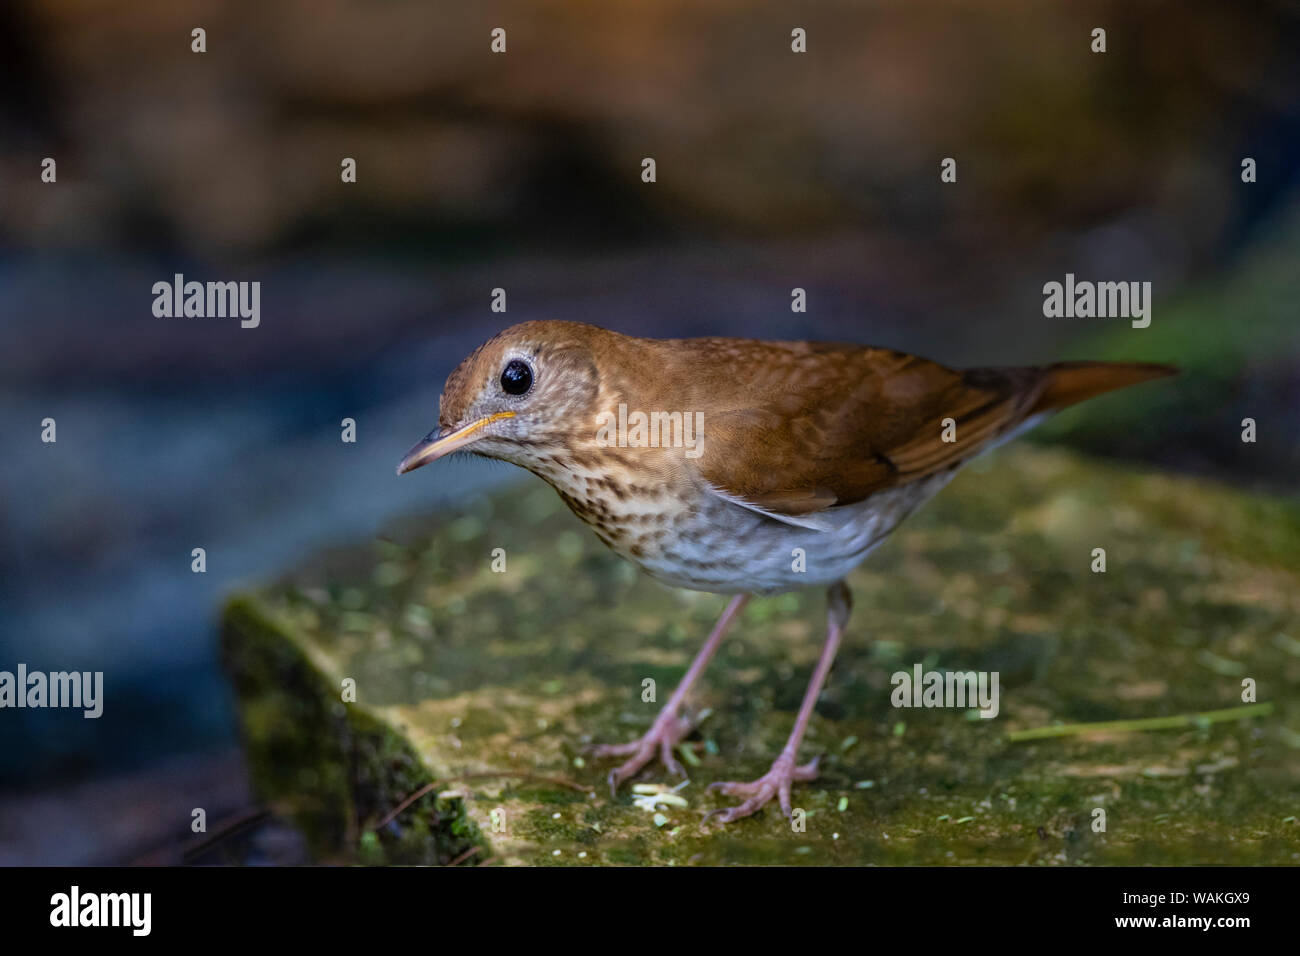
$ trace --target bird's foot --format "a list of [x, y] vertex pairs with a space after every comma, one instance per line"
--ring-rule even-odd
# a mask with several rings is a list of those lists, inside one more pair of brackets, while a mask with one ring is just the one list
[[620, 784], [635, 774], [651, 760], [657, 751], [661, 762], [672, 773], [683, 778], [687, 776], [686, 771], [673, 754], [673, 748], [690, 733], [694, 725], [688, 718], [676, 716], [665, 710], [658, 717], [648, 732], [637, 740], [625, 744], [601, 745], [590, 748], [588, 752], [596, 758], [628, 756], [627, 760], [609, 773], [608, 778], [611, 795], [615, 795]]
[[751, 815], [776, 797], [786, 818], [792, 817], [791, 790], [794, 781], [808, 781], [816, 778], [820, 756], [801, 766], [795, 765], [793, 755], [784, 753], [772, 764], [768, 772], [753, 782], [718, 782], [710, 785], [709, 790], [717, 790], [729, 796], [742, 796], [747, 798], [740, 805], [710, 812], [706, 817], [706, 821], [715, 817], [721, 822], [726, 823]]

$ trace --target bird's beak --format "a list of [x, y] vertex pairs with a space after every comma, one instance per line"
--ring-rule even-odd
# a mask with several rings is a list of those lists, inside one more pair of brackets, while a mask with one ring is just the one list
[[483, 437], [482, 428], [498, 420], [514, 417], [515, 411], [502, 411], [450, 431], [440, 432], [435, 430], [411, 448], [402, 459], [397, 468], [398, 475], [412, 471], [439, 458], [466, 446]]

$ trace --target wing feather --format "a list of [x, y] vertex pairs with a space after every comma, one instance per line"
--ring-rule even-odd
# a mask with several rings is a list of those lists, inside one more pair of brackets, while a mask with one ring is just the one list
[[[804, 518], [834, 506], [855, 503], [882, 489], [920, 479], [966, 460], [1023, 418], [1042, 386], [1042, 370], [959, 372], [918, 357], [875, 349], [859, 349], [830, 364], [823, 355], [807, 355], [809, 369], [792, 368], [776, 383], [778, 387], [747, 406], [711, 416], [698, 466], [701, 477], [722, 495], [770, 516]], [[956, 441], [945, 441], [945, 419], [955, 422]]]
[[1035, 367], [956, 370], [917, 356], [886, 349], [821, 343], [779, 343], [723, 339], [696, 339], [665, 343], [690, 349], [694, 358], [674, 394], [694, 394], [698, 406], [711, 409], [703, 429], [703, 454], [692, 465], [705, 485], [723, 497], [778, 520], [810, 528], [821, 526], [816, 516], [828, 508], [856, 503], [884, 489], [917, 481], [960, 464], [1058, 409], [1107, 391], [1176, 373], [1172, 367], [1145, 363], [1071, 362]]

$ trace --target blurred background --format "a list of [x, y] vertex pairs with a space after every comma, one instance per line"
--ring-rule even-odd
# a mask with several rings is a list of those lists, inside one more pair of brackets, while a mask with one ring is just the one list
[[[12, 0], [0, 9], [0, 669], [104, 670], [107, 702], [99, 721], [68, 710], [0, 713], [0, 863], [174, 861], [189, 831], [161, 821], [159, 808], [182, 802], [237, 821], [249, 803], [229, 693], [217, 666], [215, 621], [221, 597], [330, 545], [366, 537], [404, 515], [450, 506], [469, 489], [518, 478], [509, 468], [457, 461], [430, 480], [395, 479], [395, 461], [434, 424], [443, 377], [472, 348], [507, 324], [539, 317], [588, 321], [633, 334], [833, 339], [897, 347], [956, 365], [1036, 363], [1078, 357], [1171, 360], [1189, 369], [1175, 387], [1116, 396], [1066, 415], [1036, 437], [1294, 497], [1300, 459], [1300, 3], [1030, 2], [644, 0], [636, 5], [560, 0], [452, 4], [411, 0], [133, 0]], [[1070, 272], [1082, 279], [1153, 282], [1153, 323], [1141, 331], [1118, 319], [1044, 319], [1042, 286]], [[188, 279], [261, 281], [261, 327], [246, 331], [235, 319], [155, 319], [151, 286], [180, 272]], [[240, 854], [249, 863], [299, 859], [292, 833], [270, 830]], [[1241, 418], [1259, 419], [1259, 442], [1242, 454]], [[190, 573], [193, 547], [207, 549], [207, 574]], [[958, 182], [940, 183], [942, 158], [957, 159]], [[57, 184], [40, 182], [42, 158], [57, 159]], [[339, 441], [342, 418], [357, 420], [357, 444]], [[790, 52], [792, 28], [807, 30], [807, 54]], [[507, 29], [507, 53], [490, 52], [492, 28]], [[1092, 28], [1107, 29], [1107, 53], [1090, 52]], [[342, 158], [357, 159], [357, 183], [340, 182]], [[43, 418], [57, 420], [58, 443], [40, 442]], [[807, 313], [790, 311], [793, 287], [807, 289]], [[641, 182], [642, 158], [656, 158], [658, 182]], [[190, 52], [193, 28], [207, 30], [207, 53]], [[490, 311], [495, 287], [508, 291], [508, 313]], [[1241, 181], [1243, 158], [1256, 160], [1257, 182]]]

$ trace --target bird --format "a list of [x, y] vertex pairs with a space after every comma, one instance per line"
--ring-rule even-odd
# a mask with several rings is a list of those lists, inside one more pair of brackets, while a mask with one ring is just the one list
[[730, 596], [726, 608], [649, 730], [635, 741], [593, 747], [596, 758], [625, 758], [607, 777], [612, 794], [656, 757], [672, 774], [687, 776], [672, 751], [694, 729], [683, 704], [750, 597], [810, 587], [827, 588], [827, 636], [785, 745], [766, 773], [754, 781], [722, 781], [710, 787], [741, 802], [711, 813], [723, 824], [747, 817], [775, 799], [789, 818], [794, 784], [816, 778], [819, 757], [799, 764], [798, 751], [849, 620], [852, 599], [844, 578], [974, 456], [1022, 433], [1058, 410], [1106, 392], [1177, 373], [1170, 365], [1130, 362], [1061, 362], [1039, 366], [956, 369], [902, 351], [854, 344], [713, 337], [660, 339], [630, 336], [588, 324], [538, 319], [508, 327], [474, 351], [449, 374], [441, 394], [436, 427], [401, 458], [399, 476], [459, 450], [509, 462], [542, 477], [611, 550], [667, 585]]

